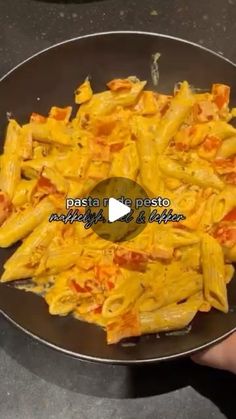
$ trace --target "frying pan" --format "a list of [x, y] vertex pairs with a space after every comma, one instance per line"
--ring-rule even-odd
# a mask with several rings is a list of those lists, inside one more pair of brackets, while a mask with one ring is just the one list
[[[115, 77], [125, 77], [133, 74], [148, 81], [149, 87], [153, 89], [150, 67], [152, 55], [158, 52], [162, 55], [159, 62], [160, 78], [158, 89], [166, 93], [172, 91], [175, 83], [182, 80], [188, 80], [192, 86], [208, 90], [213, 82], [222, 82], [230, 85], [232, 89], [232, 104], [236, 106], [236, 66], [228, 60], [200, 46], [172, 37], [156, 34], [136, 32], [110, 32], [81, 37], [58, 44], [35, 55], [18, 66], [0, 80], [0, 131], [2, 139], [7, 121], [6, 113], [10, 111], [19, 122], [24, 123], [32, 111], [46, 115], [52, 105], [64, 106], [73, 103], [73, 93], [78, 84], [89, 75], [96, 90], [104, 89], [106, 82]], [[65, 353], [80, 359], [119, 364], [131, 364], [148, 363], [188, 355], [222, 339], [236, 329], [236, 282], [235, 277], [228, 289], [230, 310], [227, 315], [213, 310], [209, 313], [199, 314], [194, 319], [190, 333], [180, 336], [150, 335], [128, 340], [128, 342], [107, 346], [103, 329], [96, 326], [78, 321], [69, 316], [65, 317], [50, 316], [45, 301], [39, 296], [16, 289], [11, 285], [0, 284], [0, 311], [6, 318], [23, 331], [39, 341]], [[0, 251], [0, 263], [1, 267], [17, 246]]]

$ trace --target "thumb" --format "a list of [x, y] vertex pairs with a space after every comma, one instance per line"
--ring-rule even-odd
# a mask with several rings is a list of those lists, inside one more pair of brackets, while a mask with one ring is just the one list
[[195, 362], [199, 364], [230, 371], [236, 374], [236, 333], [234, 333], [228, 337], [228, 338], [206, 350], [197, 353], [190, 357]]

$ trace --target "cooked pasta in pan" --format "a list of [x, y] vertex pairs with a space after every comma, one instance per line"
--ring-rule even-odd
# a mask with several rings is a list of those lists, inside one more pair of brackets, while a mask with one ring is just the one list
[[[1, 282], [16, 281], [15, 286], [41, 295], [48, 305], [50, 314], [64, 316], [70, 314], [81, 320], [99, 325], [106, 331], [108, 345], [127, 337], [181, 329], [190, 324], [198, 311], [207, 312], [213, 309], [228, 313], [227, 285], [234, 275], [233, 264], [236, 260], [236, 129], [229, 123], [236, 114], [236, 110], [229, 107], [230, 88], [222, 84], [214, 84], [208, 93], [198, 93], [185, 81], [176, 85], [172, 94], [168, 95], [146, 89], [146, 83], [134, 77], [109, 81], [105, 92], [94, 93], [88, 79], [75, 91], [75, 101], [78, 106], [76, 117], [72, 117], [72, 107], [61, 108], [53, 106], [46, 117], [33, 112], [28, 123], [21, 126], [13, 119], [9, 120], [2, 154], [0, 158], [0, 248], [9, 247], [19, 241], [20, 245], [5, 264]], [[101, 239], [91, 228], [85, 229], [82, 223], [65, 224], [48, 222], [50, 214], [64, 211], [66, 198], [85, 197], [98, 182], [114, 176], [127, 178], [138, 182], [151, 197], [165, 196], [170, 200], [174, 211], [186, 215], [179, 223], [149, 223], [141, 233], [131, 240], [115, 243]]]

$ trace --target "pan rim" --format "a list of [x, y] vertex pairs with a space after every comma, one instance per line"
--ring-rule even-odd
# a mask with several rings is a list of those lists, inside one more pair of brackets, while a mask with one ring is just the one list
[[204, 350], [218, 343], [226, 338], [236, 331], [236, 326], [231, 330], [225, 333], [219, 337], [206, 343], [192, 349], [187, 350], [177, 354], [170, 355], [158, 357], [154, 357], [145, 359], [135, 359], [131, 360], [113, 359], [104, 358], [81, 354], [68, 350], [49, 342], [26, 329], [14, 320], [7, 314], [2, 310], [0, 308], [0, 312], [4, 318], [12, 324], [19, 330], [23, 332], [28, 336], [43, 344], [52, 349], [78, 360], [83, 361], [100, 363], [114, 365], [119, 365], [123, 366], [128, 365], [140, 365], [157, 363], [165, 361], [171, 361], [180, 359], [193, 354], [199, 351]]
[[[207, 348], [221, 341], [231, 334], [236, 331], [236, 326], [229, 331], [205, 344], [200, 345], [192, 349], [186, 350], [180, 353], [164, 356], [155, 357], [144, 359], [131, 359], [133, 360], [125, 359], [126, 360], [118, 359], [110, 359], [81, 354], [65, 349], [38, 336], [26, 329], [14, 320], [0, 308], [0, 312], [7, 321], [14, 325], [17, 329], [22, 331], [27, 335], [39, 342], [66, 355], [82, 361], [104, 363], [102, 364], [125, 365], [138, 365], [151, 364], [164, 361], [179, 359], [192, 354], [196, 352]], [[82, 39], [113, 35], [123, 35], [127, 34], [132, 35], [143, 35], [152, 37], [169, 39], [183, 43], [202, 50], [210, 54], [215, 56], [231, 65], [236, 69], [236, 63], [209, 48], [188, 40], [182, 38], [156, 32], [129, 30], [121, 30], [117, 31], [109, 31], [92, 33], [71, 38], [49, 46], [33, 54], [29, 57], [19, 63], [2, 76], [0, 78], [0, 84], [19, 68], [33, 59], [45, 53], [62, 45], [68, 44]]]
[[76, 37], [71, 38], [57, 43], [43, 49], [35, 53], [29, 57], [19, 63], [2, 76], [0, 78], [0, 82], [4, 81], [4, 80], [16, 70], [34, 58], [52, 49], [54, 49], [62, 45], [76, 41], [81, 39], [92, 38], [107, 35], [123, 34], [144, 35], [170, 39], [190, 45], [200, 49], [214, 55], [222, 60], [227, 62], [236, 68], [236, 61], [235, 63], [231, 60], [229, 58], [225, 57], [218, 53], [204, 46], [188, 40], [182, 38], [156, 32], [124, 30], [125, 31], [111, 31], [99, 32], [83, 35]]

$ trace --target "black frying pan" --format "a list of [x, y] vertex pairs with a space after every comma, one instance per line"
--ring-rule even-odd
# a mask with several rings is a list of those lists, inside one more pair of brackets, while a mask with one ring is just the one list
[[[158, 89], [166, 93], [172, 91], [176, 82], [186, 79], [195, 87], [209, 89], [213, 82], [222, 82], [230, 85], [232, 89], [232, 104], [236, 105], [236, 67], [233, 63], [206, 49], [185, 41], [161, 35], [129, 32], [113, 32], [82, 37], [54, 46], [34, 56], [17, 67], [3, 78], [0, 83], [0, 131], [2, 139], [7, 120], [5, 112], [12, 112], [15, 118], [21, 122], [26, 122], [31, 111], [46, 114], [52, 105], [64, 106], [73, 103], [73, 92], [80, 82], [90, 75], [96, 90], [104, 89], [106, 81], [115, 77], [125, 77], [129, 75], [135, 75], [142, 79], [147, 79], [151, 88], [153, 88], [150, 68], [152, 54], [158, 52], [162, 54], [159, 62], [160, 74], [160, 81]], [[131, 364], [144, 363], [169, 359], [185, 355], [216, 342], [236, 329], [236, 279], [229, 285], [229, 298], [230, 312], [226, 315], [216, 311], [205, 314], [200, 314], [194, 319], [191, 332], [183, 336], [167, 336], [163, 334], [159, 339], [154, 335], [131, 340], [136, 345], [128, 346], [122, 343], [110, 346], [106, 345], [105, 334], [99, 327], [75, 320], [71, 317], [57, 317], [49, 315], [47, 306], [43, 299], [33, 294], [20, 291], [9, 285], [0, 285], [0, 312], [13, 323], [34, 338], [60, 351], [81, 359], [115, 363]], [[0, 262], [1, 266], [14, 250], [14, 249], [0, 250]]]

